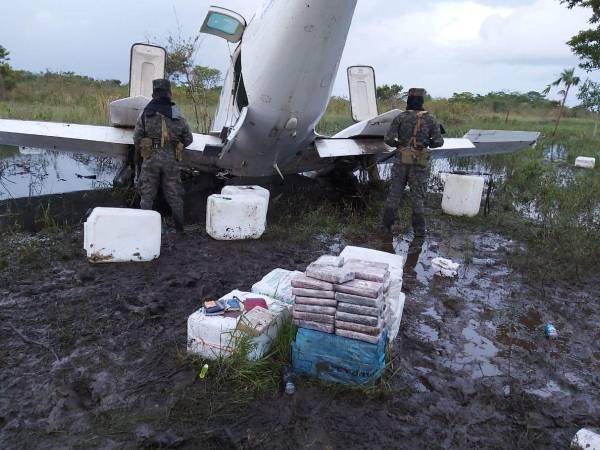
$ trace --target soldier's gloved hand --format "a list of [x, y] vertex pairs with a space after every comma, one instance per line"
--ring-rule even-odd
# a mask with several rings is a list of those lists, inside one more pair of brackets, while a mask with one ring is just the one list
[[392, 227], [395, 222], [396, 218], [395, 210], [392, 208], [386, 207], [384, 211], [383, 218], [383, 226], [390, 232]]

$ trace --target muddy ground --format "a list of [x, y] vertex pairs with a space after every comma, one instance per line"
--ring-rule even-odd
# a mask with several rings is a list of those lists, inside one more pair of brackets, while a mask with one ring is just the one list
[[[232, 406], [227, 397], [211, 393], [210, 371], [206, 383], [197, 379], [197, 367], [185, 359], [187, 317], [199, 307], [203, 299], [219, 297], [235, 288], [246, 289], [275, 267], [303, 270], [310, 261], [340, 245], [340, 239], [320, 237], [308, 242], [271, 232], [258, 241], [230, 243], [212, 241], [198, 226], [183, 237], [166, 234], [161, 259], [149, 264], [91, 266], [83, 256], [80, 227], [70, 231], [8, 234], [3, 237], [0, 268], [0, 448], [265, 448], [354, 449], [489, 448], [500, 449], [565, 448], [579, 427], [600, 425], [600, 277], [569, 282], [535, 278], [513, 261], [526, 250], [521, 243], [486, 229], [460, 227], [440, 217], [432, 219], [430, 236], [422, 243], [397, 238], [395, 250], [408, 256], [405, 277], [406, 304], [401, 328], [383, 384], [367, 391], [338, 388], [298, 379], [298, 392], [292, 397], [269, 391], [243, 408]], [[451, 280], [434, 277], [430, 259], [439, 255], [462, 262], [459, 278]], [[561, 333], [558, 341], [545, 339], [543, 325], [552, 321]], [[369, 237], [341, 241], [362, 246]]]

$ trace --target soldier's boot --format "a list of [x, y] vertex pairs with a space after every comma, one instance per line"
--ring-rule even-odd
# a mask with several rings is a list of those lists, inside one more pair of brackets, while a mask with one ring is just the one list
[[426, 224], [424, 215], [420, 214], [414, 214], [412, 218], [413, 231], [416, 238], [422, 238], [426, 236]]

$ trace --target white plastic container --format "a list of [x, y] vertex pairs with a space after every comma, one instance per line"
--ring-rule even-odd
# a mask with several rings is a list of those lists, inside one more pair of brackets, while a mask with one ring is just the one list
[[479, 213], [484, 186], [485, 182], [483, 177], [449, 174], [445, 183], [442, 205], [444, 213], [454, 216], [461, 216], [474, 217]]
[[154, 211], [117, 208], [95, 208], [84, 224], [84, 245], [89, 261], [93, 263], [138, 262], [152, 261], [160, 256], [161, 240], [161, 215]]
[[240, 195], [257, 195], [266, 199], [267, 203], [269, 202], [270, 198], [270, 192], [266, 189], [259, 186], [226, 186], [221, 190], [221, 195], [227, 196]]
[[573, 439], [571, 443], [571, 449], [576, 450], [600, 450], [600, 429], [582, 428], [576, 435]]
[[206, 228], [208, 234], [216, 240], [234, 240], [259, 239], [265, 231], [266, 227], [266, 220], [268, 208], [268, 201], [263, 197], [256, 195], [232, 195], [228, 196], [220, 195], [213, 195], [208, 198], [207, 205]]
[[437, 257], [432, 260], [432, 266], [437, 276], [438, 275], [444, 277], [452, 278], [458, 276], [458, 270], [460, 267], [460, 265], [448, 259]]
[[578, 157], [575, 162], [575, 166], [577, 167], [590, 169], [594, 169], [595, 167], [596, 162], [595, 158], [587, 157]]
[[402, 282], [398, 281], [393, 281], [388, 290], [384, 296], [385, 304], [384, 316], [385, 326], [388, 332], [388, 339], [391, 344], [398, 336], [406, 298], [404, 293], [402, 291]]
[[142, 96], [135, 97], [129, 97], [111, 102], [109, 106], [111, 124], [114, 126], [123, 127], [135, 127], [137, 121], [140, 115], [147, 105], [151, 100], [150, 98]]
[[[240, 319], [221, 316], [206, 316], [202, 309], [189, 316], [187, 326], [188, 352], [210, 359], [216, 359], [220, 357], [230, 357], [236, 349], [236, 342], [240, 337], [240, 331], [236, 330], [237, 324]], [[263, 357], [270, 349], [279, 332], [281, 325], [290, 315], [290, 306], [264, 295], [260, 295], [235, 290], [221, 298], [237, 297], [242, 301], [248, 298], [264, 298], [267, 304], [269, 312], [276, 317], [265, 332], [251, 340], [251, 350], [248, 356], [250, 360], [257, 360]]]
[[294, 297], [292, 291], [291, 280], [295, 277], [302, 274], [302, 272], [294, 271], [290, 271], [278, 268], [272, 271], [263, 278], [263, 279], [252, 286], [252, 293], [266, 295], [274, 298], [289, 305], [292, 305]]

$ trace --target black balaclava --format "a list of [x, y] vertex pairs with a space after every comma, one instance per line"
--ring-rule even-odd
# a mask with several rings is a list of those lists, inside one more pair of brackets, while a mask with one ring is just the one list
[[153, 90], [152, 99], [145, 109], [146, 114], [150, 113], [151, 114], [157, 112], [172, 119], [173, 115], [172, 108], [174, 104], [171, 100], [171, 92], [170, 81], [164, 79], [153, 80]]
[[424, 110], [424, 97], [420, 96], [409, 95], [407, 99], [407, 110], [422, 111]]

